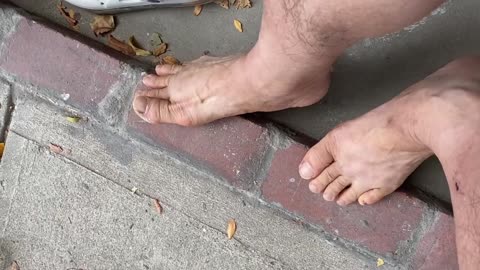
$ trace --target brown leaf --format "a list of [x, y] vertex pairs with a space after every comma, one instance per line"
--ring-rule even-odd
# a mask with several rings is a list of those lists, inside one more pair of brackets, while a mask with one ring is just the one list
[[49, 148], [51, 152], [58, 154], [62, 154], [64, 151], [63, 147], [60, 146], [56, 144], [50, 143]]
[[175, 57], [171, 56], [165, 56], [162, 58], [162, 62], [163, 64], [174, 65], [180, 65], [180, 63]]
[[236, 221], [234, 219], [230, 219], [228, 222], [227, 233], [228, 238], [230, 241], [233, 237], [236, 231]]
[[251, 8], [252, 6], [251, 1], [249, 0], [235, 0], [234, 4], [237, 9]]
[[17, 262], [15, 261], [13, 261], [11, 265], [9, 270], [20, 270], [20, 268]]
[[153, 33], [151, 36], [151, 38], [150, 43], [152, 47], [157, 47], [161, 45], [163, 43], [164, 43], [162, 39], [161, 40], [161, 35], [158, 33]]
[[163, 208], [160, 203], [158, 199], [154, 199], [154, 205], [156, 210], [158, 214], [162, 214], [163, 212]]
[[216, 0], [215, 3], [226, 9], [229, 9], [229, 4], [230, 6], [229, 0]]
[[134, 36], [131, 36], [128, 41], [128, 45], [134, 50], [136, 56], [149, 56], [153, 54], [149, 51], [142, 49], [135, 45], [135, 40]]
[[240, 32], [243, 32], [243, 27], [242, 23], [238, 20], [235, 19], [234, 21], [234, 25], [236, 29]]
[[133, 48], [129, 45], [117, 39], [110, 34], [108, 37], [108, 45], [112, 48], [127, 55], [133, 56], [137, 55], [136, 54]]
[[203, 9], [203, 5], [196, 5], [194, 9], [193, 13], [195, 16], [199, 16]]
[[167, 43], [163, 43], [158, 46], [158, 47], [153, 50], [153, 55], [155, 56], [159, 56], [163, 54], [167, 51], [168, 47], [168, 44]]
[[0, 143], [0, 158], [2, 158], [4, 151], [5, 147], [5, 143]]
[[57, 6], [57, 8], [62, 16], [64, 17], [67, 22], [70, 26], [70, 27], [75, 28], [78, 24], [78, 20], [77, 20], [75, 11], [73, 9], [67, 10], [67, 9], [64, 5], [62, 0]]
[[114, 30], [115, 28], [115, 21], [114, 16], [110, 15], [101, 15], [99, 16], [95, 16], [93, 20], [90, 24], [90, 26], [95, 35], [95, 36], [104, 35]]

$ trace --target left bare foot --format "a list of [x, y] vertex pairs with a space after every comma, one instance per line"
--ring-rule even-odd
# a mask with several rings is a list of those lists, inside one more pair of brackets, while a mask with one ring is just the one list
[[467, 58], [455, 61], [408, 89], [399, 96], [359, 118], [341, 125], [332, 131], [307, 153], [299, 168], [300, 174], [303, 178], [310, 180], [311, 192], [322, 193], [325, 200], [330, 201], [337, 200], [338, 205], [346, 205], [357, 201], [362, 205], [375, 203], [398, 188], [413, 171], [426, 159], [434, 153], [429, 149], [435, 149], [445, 141], [454, 141], [455, 136], [468, 136], [469, 126], [477, 120], [469, 119], [477, 114], [468, 112], [478, 110], [480, 85], [479, 81], [480, 57], [475, 58]]

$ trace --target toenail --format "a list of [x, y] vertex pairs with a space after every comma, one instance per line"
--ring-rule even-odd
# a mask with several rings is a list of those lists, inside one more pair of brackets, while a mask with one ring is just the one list
[[153, 76], [151, 75], [145, 75], [147, 76], [143, 77], [143, 80], [142, 80], [144, 84], [148, 84], [148, 83], [152, 82], [153, 78]]
[[323, 196], [326, 201], [333, 201], [334, 198], [333, 197], [331, 194], [324, 194], [324, 196]]
[[307, 162], [304, 161], [300, 164], [299, 169], [299, 173], [302, 178], [307, 180], [311, 179], [315, 176], [314, 173], [312, 166]]
[[140, 114], [146, 113], [145, 112], [147, 107], [148, 101], [149, 100], [145, 97], [140, 96], [136, 97], [133, 103], [133, 107], [136, 112]]
[[319, 193], [319, 191], [316, 185], [312, 182], [309, 184], [309, 188], [312, 193]]

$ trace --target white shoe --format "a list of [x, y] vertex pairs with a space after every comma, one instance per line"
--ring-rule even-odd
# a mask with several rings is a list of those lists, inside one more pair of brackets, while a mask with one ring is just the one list
[[141, 9], [146, 9], [160, 7], [175, 7], [190, 6], [208, 3], [214, 0], [66, 0], [66, 2], [85, 9], [90, 10], [97, 13], [114, 13], [123, 12]]

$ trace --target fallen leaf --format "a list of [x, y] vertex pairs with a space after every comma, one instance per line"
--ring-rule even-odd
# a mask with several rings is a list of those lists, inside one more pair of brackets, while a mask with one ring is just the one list
[[156, 210], [158, 214], [162, 214], [163, 212], [163, 208], [160, 203], [158, 199], [154, 199], [154, 205]]
[[166, 52], [168, 48], [168, 44], [167, 43], [163, 43], [161, 44], [153, 50], [153, 55], [155, 56], [159, 56], [165, 53], [166, 53]]
[[230, 219], [228, 222], [227, 233], [228, 238], [230, 241], [233, 237], [236, 231], [236, 223], [234, 219]]
[[384, 260], [380, 258], [378, 258], [377, 261], [377, 267], [379, 267], [383, 265], [384, 265]]
[[60, 146], [56, 144], [50, 143], [49, 147], [50, 151], [54, 153], [59, 154], [63, 153], [64, 150], [63, 147]]
[[114, 30], [115, 28], [115, 21], [114, 16], [110, 15], [98, 15], [100, 16], [95, 16], [93, 20], [90, 24], [90, 26], [95, 35], [95, 36], [104, 35]]
[[193, 14], [196, 16], [199, 16], [203, 9], [203, 5], [196, 5], [194, 8]]
[[251, 8], [252, 6], [251, 1], [249, 0], [235, 0], [234, 4], [237, 9]]
[[234, 25], [236, 29], [240, 32], [243, 32], [243, 27], [242, 23], [238, 20], [235, 19], [234, 21]]
[[151, 38], [150, 43], [152, 47], [157, 47], [161, 45], [163, 43], [164, 43], [162, 39], [160, 34], [158, 33], [153, 33], [151, 36]]
[[64, 5], [62, 0], [57, 6], [57, 8], [62, 16], [63, 16], [69, 25], [74, 28], [75, 27], [78, 25], [78, 20], [77, 20], [75, 11], [73, 9], [67, 10], [67, 9]]
[[133, 48], [127, 44], [117, 39], [110, 34], [108, 37], [108, 43], [110, 47], [127, 55], [133, 56], [137, 55], [136, 54]]
[[171, 56], [166, 56], [162, 58], [162, 62], [163, 64], [174, 65], [180, 65], [180, 63], [175, 57]]
[[4, 143], [0, 143], [0, 158], [2, 158], [4, 152], [5, 146], [5, 144]]
[[216, 0], [215, 3], [226, 9], [229, 9], [229, 4], [230, 6], [229, 0]]
[[73, 123], [77, 123], [82, 119], [79, 117], [74, 116], [70, 116], [66, 118], [68, 122]]
[[20, 270], [20, 268], [17, 262], [15, 261], [13, 261], [11, 265], [9, 270]]
[[136, 46], [135, 43], [135, 38], [132, 36], [131, 36], [128, 41], [128, 45], [130, 45], [135, 52], [135, 55], [138, 56], [149, 56], [153, 54], [149, 51], [147, 51]]

